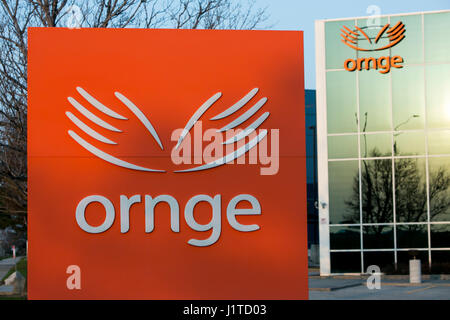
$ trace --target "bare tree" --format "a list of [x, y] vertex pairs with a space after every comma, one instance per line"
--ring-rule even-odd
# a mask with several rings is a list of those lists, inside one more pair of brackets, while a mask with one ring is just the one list
[[27, 165], [26, 161], [27, 149], [27, 27], [65, 27], [75, 8], [81, 11], [80, 27], [115, 28], [133, 27], [138, 28], [155, 28], [159, 27], [174, 28], [215, 29], [254, 29], [261, 26], [267, 20], [266, 9], [255, 7], [254, 1], [214, 0], [92, 0], [88, 1], [76, 0], [0, 0], [0, 214], [10, 216], [6, 221], [17, 223], [17, 216], [26, 225], [27, 203]]
[[[379, 224], [393, 221], [393, 194], [392, 163], [390, 159], [377, 159], [368, 161], [363, 159], [361, 176], [362, 180], [362, 214], [364, 223]], [[427, 193], [425, 177], [418, 163], [418, 159], [410, 158], [395, 160], [395, 194], [396, 222], [427, 222]], [[450, 205], [448, 194], [450, 185], [450, 175], [444, 166], [429, 171], [429, 189], [430, 217], [432, 221], [444, 218]], [[360, 218], [360, 207], [359, 174], [354, 177], [352, 198], [346, 201], [349, 212], [345, 217], [349, 222], [357, 222]], [[379, 236], [390, 226], [382, 225], [374, 225], [366, 228], [375, 236]], [[375, 148], [370, 151], [368, 155], [373, 158], [384, 156], [389, 156], [389, 154], [383, 155]], [[421, 226], [415, 225], [408, 225], [409, 231], [419, 230]]]

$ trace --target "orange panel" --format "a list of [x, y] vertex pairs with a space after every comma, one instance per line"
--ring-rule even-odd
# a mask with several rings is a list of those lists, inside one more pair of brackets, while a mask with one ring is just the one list
[[[170, 30], [29, 28], [28, 186], [29, 204], [29, 298], [34, 299], [307, 299], [306, 177], [304, 121], [303, 32], [273, 31], [210, 31]], [[266, 164], [227, 164], [200, 171], [180, 173], [176, 172], [206, 164], [174, 164], [170, 154], [178, 142], [171, 137], [174, 130], [185, 126], [203, 103], [219, 91], [222, 95], [200, 117], [204, 129], [221, 128], [233, 121], [249, 117], [238, 126], [243, 129], [267, 112], [271, 113], [258, 129], [268, 129], [267, 139], [271, 147], [272, 129], [279, 129], [279, 168], [275, 175], [260, 175]], [[220, 218], [214, 217], [216, 232], [220, 224], [220, 237], [212, 244], [203, 247], [187, 244], [190, 239], [208, 239], [213, 231], [195, 231], [186, 221], [184, 212], [187, 201], [196, 195], [221, 196]], [[83, 230], [76, 218], [76, 209], [82, 198], [97, 194], [109, 200], [114, 206], [114, 222], [103, 233], [91, 233]], [[262, 214], [236, 217], [241, 225], [259, 225], [259, 230], [245, 232], [236, 230], [227, 219], [227, 206], [232, 198], [242, 194], [252, 195], [260, 204]], [[155, 229], [146, 233], [144, 196], [171, 195], [179, 205], [179, 232], [172, 231], [169, 204], [158, 204], [155, 208]], [[128, 196], [140, 195], [141, 201], [131, 206], [128, 232], [121, 233], [120, 195]], [[99, 203], [91, 203], [85, 211], [86, 222], [93, 227], [101, 225], [106, 217], [105, 208]], [[232, 106], [254, 88], [260, 89], [247, 104], [231, 115], [218, 120], [210, 120]], [[200, 224], [207, 224], [212, 218], [213, 208], [202, 201], [194, 209], [194, 218]], [[81, 267], [81, 289], [69, 289], [66, 284], [69, 276], [66, 271], [71, 264]], [[250, 109], [264, 97], [267, 101], [254, 115]], [[139, 110], [124, 104], [123, 95]], [[165, 172], [148, 172], [138, 168], [158, 169]], [[151, 124], [157, 138], [153, 137], [146, 119]], [[243, 202], [240, 206], [250, 208], [249, 203]], [[97, 104], [87, 94], [103, 105]]]

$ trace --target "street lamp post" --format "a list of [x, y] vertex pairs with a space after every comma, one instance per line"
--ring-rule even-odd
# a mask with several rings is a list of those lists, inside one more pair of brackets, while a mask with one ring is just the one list
[[[411, 116], [407, 119], [407, 120], [401, 123], [394, 128], [394, 131], [398, 131], [399, 128], [404, 125], [408, 123], [411, 119], [420, 117], [420, 115], [415, 114]], [[396, 140], [394, 143], [394, 155], [396, 155], [397, 151], [397, 149]], [[394, 134], [394, 137], [396, 137], [403, 133], [401, 132]]]

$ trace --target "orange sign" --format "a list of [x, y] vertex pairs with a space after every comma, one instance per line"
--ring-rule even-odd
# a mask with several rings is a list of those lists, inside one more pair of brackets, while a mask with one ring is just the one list
[[303, 33], [299, 32], [277, 31], [224, 31], [30, 28], [29, 33], [28, 185], [29, 203], [29, 298], [34, 299], [307, 299], [306, 175], [304, 131]]
[[[389, 23], [383, 26], [371, 26], [363, 27], [355, 26], [354, 31], [344, 25], [341, 31], [342, 42], [349, 47], [358, 51], [366, 52], [386, 50], [396, 45], [405, 38], [405, 25], [400, 21], [391, 28]], [[347, 59], [344, 63], [344, 68], [348, 71], [375, 69], [384, 74], [389, 72], [391, 68], [402, 68], [403, 58], [397, 55], [393, 57], [387, 56], [379, 57], [378, 59], [371, 57], [363, 57], [356, 59]], [[374, 37], [368, 36], [368, 30], [372, 31], [375, 30], [379, 30]]]
[[366, 58], [351, 59], [347, 59], [344, 63], [344, 68], [348, 71], [353, 71], [357, 70], [360, 71], [364, 69], [366, 70], [373, 69], [379, 70], [380, 73], [384, 74], [390, 72], [391, 68], [403, 68], [403, 66], [399, 63], [403, 63], [403, 58], [399, 56], [390, 57], [388, 56], [382, 56], [377, 59], [372, 57]]

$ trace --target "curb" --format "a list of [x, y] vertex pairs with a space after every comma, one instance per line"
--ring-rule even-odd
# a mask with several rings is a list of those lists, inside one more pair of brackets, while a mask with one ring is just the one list
[[[311, 275], [310, 273], [309, 278], [312, 279], [339, 279], [343, 280], [358, 279], [365, 280], [370, 276], [368, 275], [334, 275], [329, 276]], [[425, 280], [442, 280], [446, 281], [450, 280], [450, 275], [448, 274], [443, 274], [441, 275], [422, 275], [422, 279]], [[409, 275], [381, 275], [381, 278], [385, 280], [409, 280]]]
[[450, 287], [450, 283], [435, 283], [431, 282], [411, 283], [406, 283], [386, 282], [381, 282], [381, 285], [384, 286], [393, 286], [412, 287], [426, 286], [441, 287]]
[[362, 285], [362, 283], [353, 283], [355, 284], [351, 284], [339, 286], [334, 287], [320, 288], [309, 288], [309, 291], [316, 291], [327, 292], [336, 291], [342, 289], [348, 288], [355, 287]]

